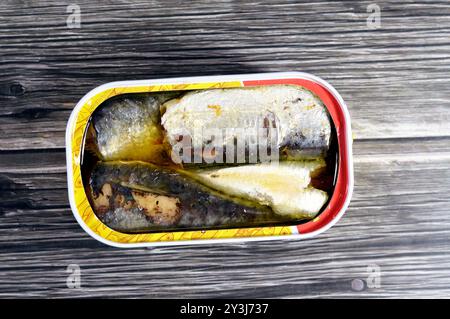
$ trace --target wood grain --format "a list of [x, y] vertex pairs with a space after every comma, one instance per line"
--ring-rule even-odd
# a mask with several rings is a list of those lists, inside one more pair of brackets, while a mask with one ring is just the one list
[[0, 4], [0, 38], [2, 50], [0, 102], [2, 106], [0, 113], [1, 134], [0, 149], [64, 148], [64, 131], [67, 118], [76, 102], [91, 89], [103, 83], [115, 80], [155, 78], [207, 74], [244, 73], [289, 70], [301, 70], [321, 76], [332, 83], [341, 93], [348, 104], [354, 121], [353, 127], [357, 138], [377, 138], [439, 136], [450, 136], [449, 65], [450, 8], [446, 2], [382, 2], [382, 28], [370, 31], [366, 25], [368, 2], [325, 2], [299, 3], [295, 1], [266, 2], [258, 1], [194, 1], [184, 2], [176, 1], [154, 2], [140, 1], [100, 4], [79, 0], [82, 14], [82, 26], [79, 30], [66, 28], [66, 1], [32, 1], [30, 7], [19, 10], [12, 1]]
[[[67, 1], [1, 1], [0, 9], [0, 297], [340, 297], [448, 297], [450, 293], [450, 216], [449, 212], [450, 166], [450, 4], [446, 1], [377, 1], [381, 8], [381, 29], [369, 30], [366, 25], [368, 1], [199, 1], [103, 1], [99, 2], [77, 1], [82, 9], [81, 29], [67, 29]], [[65, 170], [64, 133], [67, 120], [75, 103], [92, 88], [109, 81], [197, 75], [244, 73], [289, 70], [305, 71], [321, 76], [337, 88], [349, 106], [354, 133], [355, 193], [345, 217], [334, 227], [317, 238], [305, 241], [280, 241], [148, 249], [120, 250], [104, 246], [88, 236], [77, 224], [68, 206]], [[351, 286], [352, 280], [368, 278], [367, 265], [379, 265], [381, 272], [381, 287], [354, 291]], [[82, 289], [68, 289], [66, 267], [70, 264], [79, 264], [82, 272]]]

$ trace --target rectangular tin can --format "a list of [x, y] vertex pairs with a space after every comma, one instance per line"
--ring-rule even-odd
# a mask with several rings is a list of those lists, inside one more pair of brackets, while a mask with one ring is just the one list
[[[300, 72], [279, 72], [269, 73], [217, 76], [190, 77], [132, 81], [111, 82], [100, 86], [87, 93], [76, 105], [68, 121], [66, 132], [66, 156], [69, 200], [73, 214], [82, 228], [95, 239], [108, 245], [124, 248], [166, 245], [173, 245], [282, 239], [301, 239], [313, 237], [328, 229], [341, 218], [349, 204], [353, 189], [352, 137], [349, 112], [341, 96], [331, 85], [319, 77]], [[254, 227], [212, 230], [158, 232], [135, 234], [122, 233], [109, 228], [98, 219], [90, 205], [82, 183], [81, 165], [84, 135], [92, 113], [101, 103], [110, 98], [124, 93], [142, 93], [181, 90], [197, 90], [217, 88], [232, 88], [271, 85], [277, 84], [299, 85], [315, 93], [322, 101], [327, 108], [336, 129], [338, 146], [338, 166], [334, 192], [326, 207], [315, 219], [298, 225]]]

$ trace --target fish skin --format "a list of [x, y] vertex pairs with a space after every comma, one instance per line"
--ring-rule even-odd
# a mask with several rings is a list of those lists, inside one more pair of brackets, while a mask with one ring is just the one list
[[[269, 223], [278, 222], [283, 220], [276, 216], [269, 208], [257, 205], [248, 205], [243, 201], [234, 201], [219, 194], [189, 178], [181, 175], [177, 172], [160, 168], [150, 164], [141, 162], [99, 162], [90, 177], [91, 197], [100, 193], [105, 184], [111, 184], [114, 192], [112, 197], [123, 196], [125, 204], [131, 207], [126, 211], [133, 214], [133, 218], [136, 222], [136, 227], [131, 227], [132, 223], [127, 220], [122, 205], [111, 204], [106, 210], [100, 213], [96, 212], [98, 217], [110, 227], [120, 231], [140, 232], [140, 231], [172, 228], [176, 229], [185, 228], [245, 226], [254, 223]], [[133, 201], [135, 191], [161, 196], [168, 197], [180, 203], [181, 216], [172, 223], [154, 223], [149, 217], [147, 224], [143, 227], [144, 212]], [[112, 204], [115, 199], [111, 199]]]
[[164, 137], [162, 128], [160, 124], [160, 110], [161, 102], [159, 98], [146, 94], [135, 94], [131, 96], [123, 95], [111, 99], [105, 102], [93, 115], [93, 123], [96, 133], [97, 148], [101, 159], [106, 161], [123, 160], [140, 160], [155, 163], [163, 163], [168, 158], [164, 144]]
[[[325, 106], [314, 94], [302, 87], [291, 85], [275, 85], [247, 88], [233, 88], [204, 90], [189, 92], [180, 98], [168, 101], [162, 107], [165, 111], [161, 119], [161, 123], [167, 133], [168, 140], [173, 149], [179, 140], [181, 135], [186, 135], [192, 138], [192, 144], [193, 148], [201, 149], [209, 144], [209, 136], [201, 136], [195, 133], [205, 129], [247, 128], [260, 127], [270, 127], [275, 129], [276, 139], [276, 147], [281, 155], [293, 159], [321, 156], [325, 154], [329, 147], [331, 131], [330, 119]], [[222, 147], [239, 136], [237, 134], [225, 137]]]
[[315, 217], [328, 199], [328, 194], [324, 191], [313, 188], [310, 184], [312, 175], [325, 168], [326, 164], [322, 158], [312, 161], [283, 162], [270, 164], [266, 163], [200, 170], [192, 171], [192, 177], [207, 186], [227, 194], [258, 202], [259, 204], [269, 206], [276, 214], [292, 216], [298, 218], [306, 218], [311, 219]]

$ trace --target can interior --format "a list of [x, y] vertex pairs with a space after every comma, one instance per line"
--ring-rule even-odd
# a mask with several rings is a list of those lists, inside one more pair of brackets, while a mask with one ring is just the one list
[[[273, 214], [273, 218], [262, 220], [255, 219], [254, 221], [234, 224], [230, 223], [205, 227], [201, 225], [183, 226], [156, 226], [149, 228], [129, 231], [108, 226], [120, 232], [133, 234], [138, 233], [147, 233], [165, 231], [209, 230], [269, 226], [294, 226], [303, 224], [311, 220], [306, 219], [289, 217]], [[95, 141], [95, 129], [92, 123], [92, 119], [96, 113], [108, 106], [111, 98], [99, 105], [89, 120], [84, 133], [83, 144], [81, 155], [81, 172], [83, 184], [87, 197], [97, 216], [100, 214], [94, 207], [91, 186], [91, 175], [97, 163], [101, 162], [101, 158], [92, 146]], [[330, 115], [331, 131], [329, 148], [325, 157], [326, 165], [326, 169], [318, 176], [311, 179], [311, 186], [326, 192], [328, 195], [328, 199], [321, 209], [317, 216], [321, 214], [329, 204], [334, 192], [337, 178], [339, 155], [339, 148], [336, 128]], [[187, 91], [173, 91], [174, 94], [183, 94]], [[132, 97], [140, 94], [126, 94], [126, 97]], [[120, 95], [111, 99], [115, 99], [125, 96]]]

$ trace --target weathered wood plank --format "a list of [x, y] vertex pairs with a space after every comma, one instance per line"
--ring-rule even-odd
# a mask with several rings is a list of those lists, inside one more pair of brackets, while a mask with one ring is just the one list
[[[353, 141], [353, 147], [354, 161], [359, 162], [414, 161], [421, 162], [450, 157], [450, 137], [424, 137], [415, 139], [405, 138], [381, 139], [357, 139]], [[66, 169], [65, 165], [66, 157], [64, 149], [28, 149], [30, 150], [4, 151], [0, 151], [0, 173], [24, 173], [28, 174], [65, 173]]]
[[0, 7], [0, 44], [2, 48], [0, 96], [0, 150], [64, 147], [64, 129], [71, 109], [82, 96], [97, 85], [114, 80], [138, 79], [196, 75], [262, 72], [268, 71], [301, 70], [322, 76], [336, 86], [348, 103], [353, 120], [353, 127], [357, 138], [377, 138], [439, 136], [450, 136], [449, 64], [450, 58], [450, 6], [445, 2], [437, 1], [418, 3], [411, 2], [383, 1], [381, 29], [371, 31], [366, 25], [368, 1], [358, 2], [326, 2], [300, 3], [296, 1], [276, 2], [248, 1], [239, 3], [232, 1], [192, 1], [185, 3], [174, 1], [157, 2], [135, 1], [112, 6], [109, 2], [100, 4], [78, 0], [82, 14], [82, 26], [79, 30], [66, 28], [66, 1], [32, 2], [28, 8], [18, 8], [14, 2], [1, 2]]
[[[369, 30], [366, 25], [368, 1], [210, 1], [104, 1], [100, 3], [78, 0], [82, 14], [82, 29], [68, 29], [66, 23], [68, 1], [4, 1], [0, 5], [0, 297], [28, 296], [33, 297], [334, 297], [448, 297], [450, 293], [450, 222], [448, 193], [450, 182], [450, 72], [450, 6], [448, 1], [378, 1], [382, 11], [381, 29]], [[75, 103], [92, 88], [108, 81], [198, 75], [245, 73], [300, 70], [321, 76], [332, 83], [344, 97], [350, 109], [355, 135], [355, 192], [349, 210], [339, 223], [321, 236], [307, 241], [287, 241], [127, 250], [109, 248], [93, 240], [77, 225], [68, 205], [65, 171], [64, 132], [67, 119]], [[381, 288], [354, 291], [351, 286], [352, 280], [368, 278], [367, 265], [379, 265], [381, 272]], [[74, 263], [80, 265], [82, 289], [75, 290], [66, 288], [66, 266]]]
[[[63, 185], [54, 189], [38, 188], [39, 179], [34, 171], [24, 172], [22, 178], [18, 178], [18, 173], [5, 172], [0, 174], [13, 180], [13, 187], [5, 186], [13, 195], [2, 195], [1, 201], [2, 223], [0, 237], [2, 251], [0, 267], [0, 296], [27, 296], [78, 297], [108, 296], [175, 297], [179, 296], [196, 297], [346, 297], [350, 296], [367, 297], [431, 297], [448, 297], [450, 284], [447, 274], [450, 269], [450, 227], [448, 184], [450, 177], [450, 157], [444, 156], [416, 161], [412, 150], [409, 158], [402, 157], [406, 149], [403, 143], [395, 140], [385, 143], [355, 142], [356, 158], [355, 164], [356, 178], [355, 192], [349, 210], [338, 224], [317, 238], [306, 241], [279, 241], [259, 243], [131, 250], [127, 251], [109, 248], [89, 238], [76, 223], [67, 205], [66, 190]], [[377, 264], [381, 271], [381, 288], [356, 291], [351, 288], [352, 279], [367, 279], [367, 265]], [[82, 290], [72, 290], [65, 286], [67, 264], [78, 263], [82, 270]], [[427, 149], [437, 151], [445, 144], [444, 155], [450, 154], [446, 140], [430, 139], [419, 146], [416, 155], [425, 154]], [[65, 174], [57, 171], [46, 174], [50, 179], [44, 185], [51, 184], [52, 178], [64, 182]], [[16, 201], [13, 205], [4, 205], [9, 197]], [[41, 198], [50, 198], [47, 203]], [[28, 181], [20, 185], [19, 180]]]

